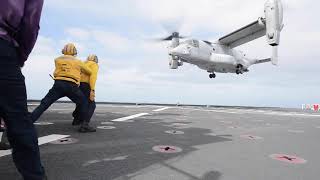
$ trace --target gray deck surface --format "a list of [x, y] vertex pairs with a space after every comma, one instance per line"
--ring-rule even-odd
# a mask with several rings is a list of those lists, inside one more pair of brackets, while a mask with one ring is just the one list
[[[49, 143], [40, 146], [43, 165], [50, 180], [107, 180], [111, 179], [120, 180], [201, 180], [319, 180], [320, 158], [320, 147], [319, 143], [320, 133], [320, 114], [291, 109], [282, 109], [272, 108], [260, 109], [230, 108], [172, 107], [158, 111], [153, 111], [164, 107], [159, 106], [107, 105], [98, 105], [91, 124], [95, 126], [114, 126], [116, 129], [98, 129], [97, 133], [83, 134], [78, 133], [76, 127], [71, 127], [73, 104], [54, 104], [41, 118], [38, 122], [50, 122], [55, 124], [49, 125], [37, 125], [39, 137], [43, 137], [54, 134], [67, 135], [79, 141], [73, 144], [58, 145]], [[15, 168], [10, 155], [0, 157], [0, 180], [6, 180], [21, 179]], [[283, 154], [299, 156], [307, 161], [303, 164], [292, 164], [271, 159], [270, 154]], [[153, 147], [158, 145], [169, 145], [179, 147], [183, 151], [176, 153], [161, 153], [153, 151]], [[102, 125], [101, 122], [110, 122], [115, 119], [134, 115], [141, 113], [148, 113], [147, 115], [112, 124]], [[264, 139], [254, 140], [242, 138], [242, 135], [258, 136]], [[182, 131], [185, 134], [169, 134], [164, 132], [169, 130]], [[30, 106], [31, 111], [35, 106]]]

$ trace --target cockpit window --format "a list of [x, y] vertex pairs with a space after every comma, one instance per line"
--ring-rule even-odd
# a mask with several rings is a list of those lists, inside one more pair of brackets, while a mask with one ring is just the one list
[[194, 47], [199, 48], [199, 41], [197, 40], [187, 40], [183, 43], [185, 43]]
[[193, 40], [193, 46], [198, 48], [199, 46], [199, 41], [197, 40]]

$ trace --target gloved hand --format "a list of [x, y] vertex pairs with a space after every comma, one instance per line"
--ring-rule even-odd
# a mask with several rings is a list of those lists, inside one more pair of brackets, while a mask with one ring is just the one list
[[96, 91], [92, 90], [90, 92], [90, 101], [95, 101], [95, 92]]

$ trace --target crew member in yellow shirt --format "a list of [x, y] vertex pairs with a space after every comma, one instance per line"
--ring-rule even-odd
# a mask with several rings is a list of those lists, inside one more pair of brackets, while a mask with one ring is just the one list
[[[81, 74], [81, 79], [80, 88], [83, 93], [85, 96], [88, 102], [88, 114], [87, 119], [89, 122], [94, 112], [96, 107], [95, 100], [95, 89], [97, 78], [99, 68], [98, 63], [98, 58], [97, 56], [93, 54], [94, 55], [89, 55], [85, 63], [85, 64], [91, 71], [91, 75], [84, 73]], [[78, 125], [82, 123], [81, 120], [80, 112], [80, 108], [78, 105], [73, 113], [73, 115], [74, 119], [72, 124], [74, 125]], [[80, 131], [84, 130], [80, 128]]]
[[63, 55], [55, 59], [55, 67], [54, 78], [55, 82], [52, 88], [48, 93], [42, 100], [40, 105], [33, 111], [31, 115], [33, 122], [37, 121], [38, 119], [54, 102], [63, 97], [67, 97], [75, 103], [79, 108], [80, 120], [84, 122], [81, 125], [81, 132], [93, 132], [97, 131], [94, 128], [89, 126], [88, 120], [88, 102], [79, 87], [80, 83], [81, 76], [81, 72], [91, 75], [91, 70], [82, 62], [76, 58], [77, 50], [74, 44], [70, 43], [63, 48], [62, 53]]

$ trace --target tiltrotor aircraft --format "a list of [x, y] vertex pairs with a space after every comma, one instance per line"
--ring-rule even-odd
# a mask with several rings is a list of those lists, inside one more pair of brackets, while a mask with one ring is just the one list
[[[180, 36], [178, 32], [174, 32], [168, 37], [160, 39], [164, 41], [172, 41], [169, 47], [169, 67], [172, 69], [176, 69], [184, 63], [189, 63], [195, 65], [204, 70], [210, 73], [209, 78], [215, 78], [217, 73], [231, 73], [242, 74], [249, 71], [248, 68], [252, 65], [261, 63], [272, 62], [273, 65], [277, 65], [278, 61], [278, 46], [280, 42], [280, 34], [284, 26], [283, 23], [283, 8], [281, 0], [268, 0], [265, 4], [264, 11], [265, 17], [261, 17], [256, 21], [225, 36], [214, 42], [193, 39], [181, 40], [180, 39], [184, 38]], [[272, 57], [265, 59], [250, 59], [243, 52], [233, 49], [236, 47], [262, 37], [262, 36], [266, 36], [267, 42], [273, 49]]]

